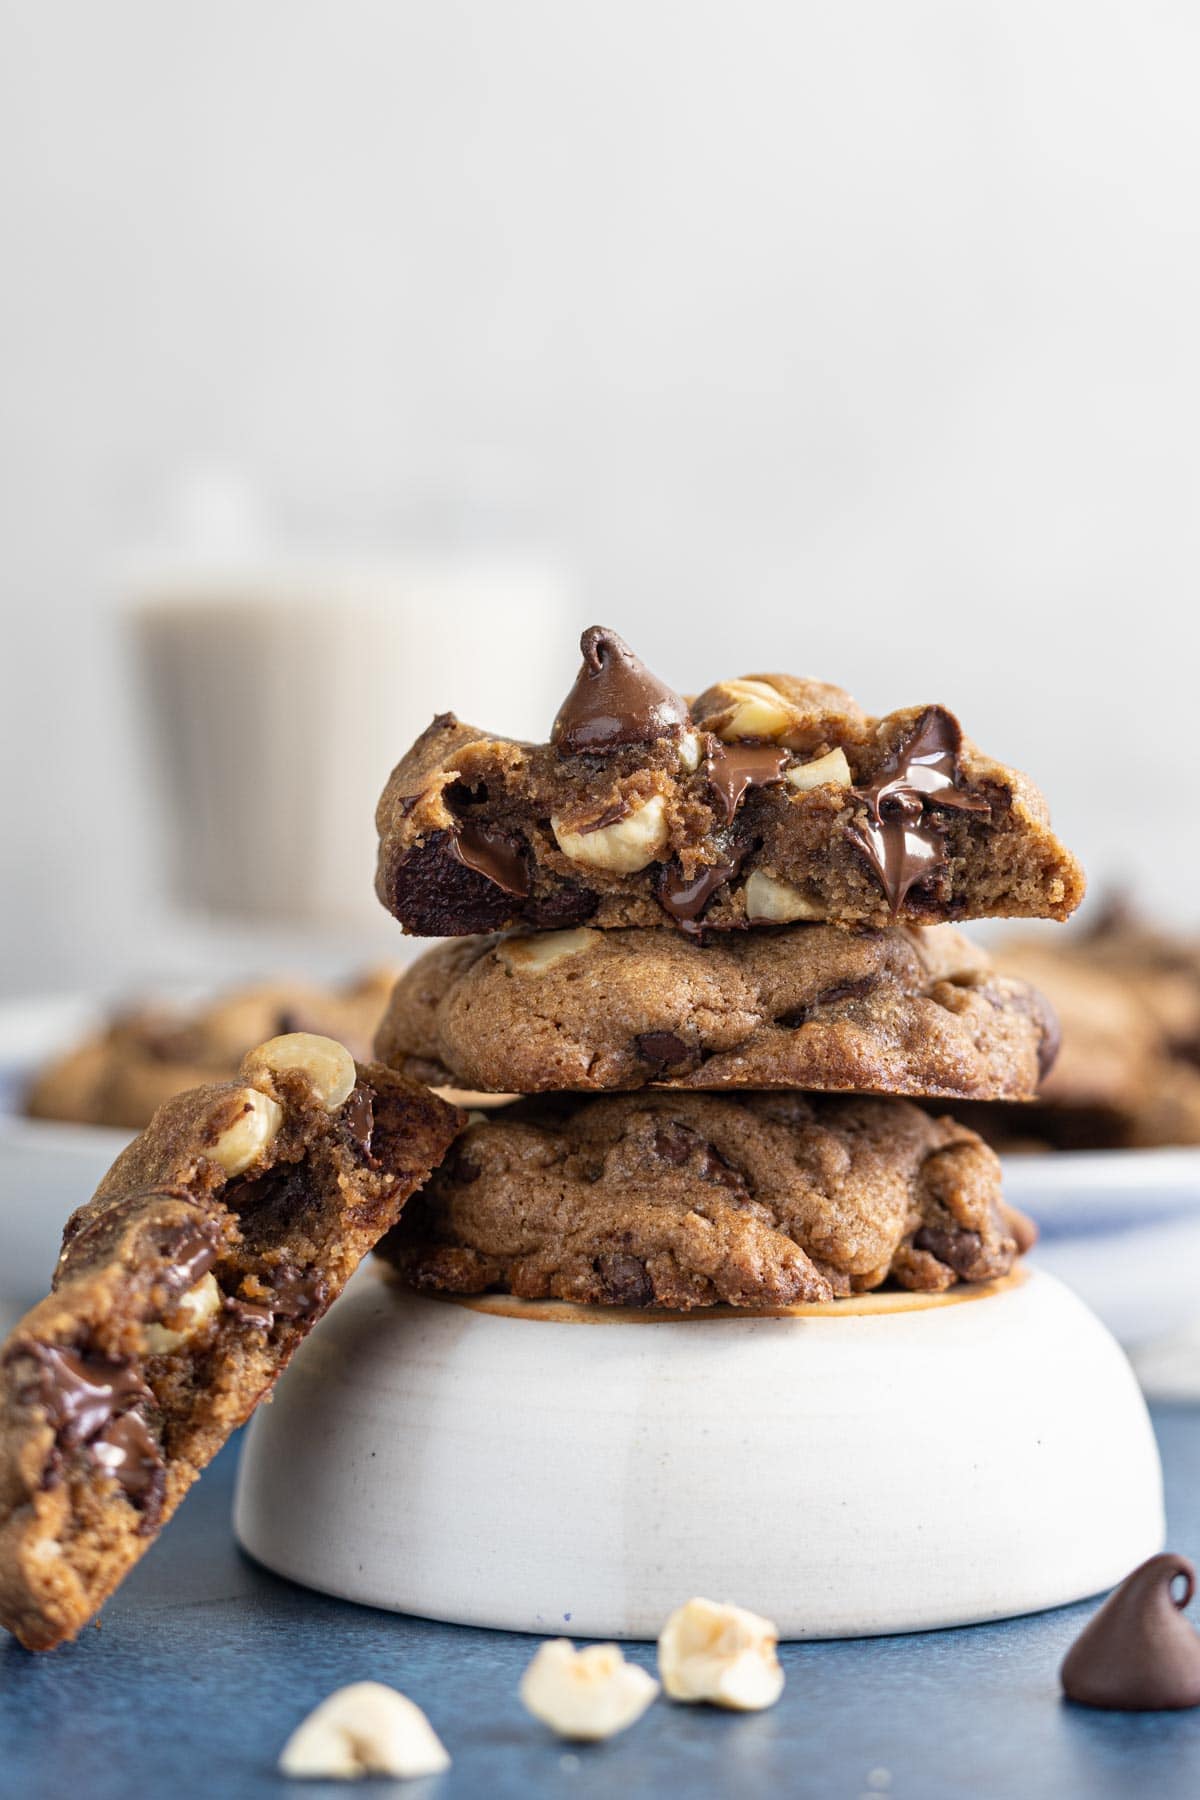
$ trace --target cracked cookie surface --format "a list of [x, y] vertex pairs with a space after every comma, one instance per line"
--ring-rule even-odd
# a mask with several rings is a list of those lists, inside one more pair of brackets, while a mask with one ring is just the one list
[[668, 931], [576, 929], [568, 932], [446, 940], [418, 959], [397, 983], [375, 1042], [380, 1060], [423, 1081], [491, 1092], [600, 1091], [661, 1085], [705, 1090], [794, 1088], [966, 1099], [1029, 1100], [1053, 1058], [1057, 1033], [1050, 1009], [1030, 984], [994, 973], [985, 954], [951, 927], [842, 930], [826, 925], [799, 925], [745, 933], [713, 934], [703, 943]]
[[521, 926], [532, 929], [673, 925], [686, 931], [812, 920], [879, 926], [993, 916], [1066, 917], [1083, 897], [1083, 871], [1051, 831], [1043, 797], [1027, 778], [979, 752], [944, 706], [923, 706], [870, 719], [842, 689], [785, 675], [758, 675], [719, 683], [689, 705], [644, 669], [616, 634], [595, 626], [583, 635], [584, 666], [545, 746], [520, 743], [463, 724], [450, 712], [437, 718], [394, 770], [378, 806], [378, 897], [409, 932], [451, 937]]
[[658, 1093], [525, 1101], [472, 1123], [378, 1250], [403, 1280], [418, 1288], [466, 1294], [498, 1289], [524, 1298], [687, 1309], [723, 1303], [753, 1308], [829, 1299], [875, 1288], [890, 1278], [904, 1288], [931, 1291], [1003, 1275], [1030, 1240], [1023, 1221], [1003, 1206], [998, 1158], [972, 1132], [900, 1100], [781, 1094], [738, 1096]]
[[76, 1634], [150, 1545], [197, 1475], [268, 1392], [293, 1352], [449, 1145], [463, 1121], [456, 1109], [378, 1065], [356, 1065], [340, 1044], [306, 1034], [279, 1037], [247, 1057], [240, 1081], [210, 1085], [172, 1098], [114, 1164], [92, 1199], [68, 1221], [51, 1293], [19, 1321], [0, 1351], [0, 1622], [30, 1649], [47, 1649]]
[[25, 1112], [34, 1117], [139, 1130], [146, 1126], [159, 1106], [176, 1093], [222, 1078], [232, 1078], [249, 1049], [276, 1035], [300, 1031], [336, 1038], [361, 1060], [370, 1059], [372, 1038], [399, 970], [372, 969], [337, 988], [296, 981], [264, 982], [240, 988], [191, 1008], [146, 1004], [119, 1011], [101, 1028], [50, 1062], [35, 1079], [25, 1098]]

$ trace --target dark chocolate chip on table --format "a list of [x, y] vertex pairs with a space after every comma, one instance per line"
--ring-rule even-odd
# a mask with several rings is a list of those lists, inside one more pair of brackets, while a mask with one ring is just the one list
[[1169, 1552], [1150, 1558], [1125, 1579], [1083, 1629], [1061, 1665], [1061, 1682], [1066, 1697], [1079, 1704], [1111, 1710], [1176, 1710], [1200, 1706], [1200, 1636], [1184, 1614], [1195, 1593], [1195, 1568], [1188, 1558]]

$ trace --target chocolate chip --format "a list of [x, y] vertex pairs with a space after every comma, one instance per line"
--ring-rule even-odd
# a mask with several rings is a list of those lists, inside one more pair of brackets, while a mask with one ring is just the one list
[[674, 1167], [683, 1167], [695, 1158], [697, 1174], [704, 1180], [732, 1191], [746, 1193], [745, 1180], [698, 1131], [677, 1121], [669, 1121], [656, 1127], [653, 1145], [656, 1154]]
[[[1182, 1613], [1195, 1593], [1196, 1571], [1188, 1558], [1169, 1552], [1152, 1557], [1126, 1578], [1088, 1623], [1062, 1663], [1061, 1680], [1066, 1697], [1079, 1704], [1106, 1709], [1146, 1711], [1175, 1710], [1200, 1706], [1200, 1637]], [[1183, 1593], [1175, 1595], [1175, 1583], [1183, 1582]]]
[[374, 1097], [371, 1091], [360, 1084], [355, 1087], [343, 1108], [342, 1117], [345, 1127], [356, 1144], [365, 1160], [372, 1164], [377, 1164], [371, 1152], [374, 1123]]
[[732, 822], [749, 789], [775, 784], [783, 780], [783, 771], [787, 758], [786, 753], [771, 746], [738, 744], [727, 746], [716, 742], [705, 761], [704, 771], [720, 802], [726, 823]]
[[80, 1449], [111, 1474], [144, 1515], [143, 1529], [150, 1529], [160, 1507], [165, 1479], [161, 1454], [140, 1409], [157, 1403], [131, 1360], [98, 1356], [68, 1346], [18, 1342], [9, 1353], [9, 1361], [28, 1356], [38, 1366], [37, 1396], [57, 1439], [45, 1474], [51, 1480], [61, 1467], [63, 1452]]
[[676, 1121], [658, 1125], [653, 1142], [654, 1150], [661, 1159], [673, 1166], [680, 1167], [687, 1163], [692, 1154], [702, 1141], [696, 1132]]
[[585, 631], [581, 639], [582, 667], [552, 726], [551, 741], [562, 754], [604, 754], [626, 745], [647, 743], [680, 734], [690, 719], [685, 701], [646, 668], [616, 632], [596, 625]]
[[926, 884], [945, 868], [945, 822], [935, 815], [945, 812], [991, 813], [989, 800], [961, 789], [958, 757], [962, 740], [961, 726], [951, 713], [937, 706], [926, 709], [908, 734], [878, 768], [871, 782], [852, 791], [866, 806], [866, 817], [846, 828], [846, 836], [864, 856], [879, 879], [894, 918], [909, 899], [911, 908], [925, 904], [930, 891]]
[[445, 936], [491, 932], [509, 923], [519, 914], [512, 897], [485, 876], [455, 855], [450, 832], [435, 832], [407, 853], [396, 872], [392, 886], [391, 909], [404, 926], [416, 935]]
[[979, 1233], [964, 1228], [924, 1226], [913, 1236], [913, 1249], [926, 1252], [964, 1279], [972, 1279], [972, 1270], [978, 1267], [982, 1250], [982, 1240]]
[[659, 902], [676, 924], [686, 931], [697, 932], [702, 914], [713, 895], [738, 874], [751, 846], [747, 844], [732, 850], [722, 860], [704, 867], [694, 878], [686, 879], [678, 861], [664, 865], [657, 881], [656, 891]]
[[451, 833], [438, 831], [408, 852], [393, 876], [388, 906], [408, 931], [419, 936], [454, 936], [490, 932], [517, 922], [537, 928], [558, 929], [584, 923], [596, 909], [597, 894], [573, 881], [562, 881], [549, 893], [525, 899], [508, 894], [480, 871], [467, 865], [453, 849]]
[[638, 1034], [635, 1041], [639, 1057], [653, 1068], [664, 1072], [694, 1066], [698, 1060], [697, 1055], [682, 1038], [669, 1030]]
[[328, 1298], [328, 1285], [324, 1278], [314, 1271], [302, 1271], [285, 1262], [263, 1271], [258, 1279], [269, 1291], [261, 1297], [226, 1296], [224, 1308], [243, 1323], [269, 1333], [277, 1319], [310, 1321], [324, 1311]]
[[602, 1282], [605, 1300], [609, 1303], [634, 1307], [642, 1307], [652, 1304], [654, 1297], [653, 1283], [643, 1262], [631, 1255], [614, 1253], [600, 1256], [596, 1263], [596, 1270]]
[[506, 894], [519, 899], [527, 898], [530, 891], [530, 881], [523, 848], [512, 836], [480, 825], [462, 824], [449, 838], [449, 853], [468, 868], [482, 875]]

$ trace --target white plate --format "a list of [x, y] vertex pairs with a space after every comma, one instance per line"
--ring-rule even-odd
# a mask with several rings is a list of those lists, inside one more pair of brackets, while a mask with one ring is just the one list
[[1036, 1218], [1044, 1236], [1088, 1235], [1135, 1226], [1141, 1227], [1200, 1214], [1200, 1148], [1166, 1148], [1141, 1150], [1083, 1151], [1003, 1157], [1006, 1198]]

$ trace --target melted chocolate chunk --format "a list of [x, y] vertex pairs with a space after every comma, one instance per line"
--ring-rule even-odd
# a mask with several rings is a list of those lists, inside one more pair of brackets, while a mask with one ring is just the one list
[[374, 1128], [374, 1097], [369, 1089], [357, 1084], [346, 1102], [342, 1114], [343, 1120], [353, 1139], [357, 1142], [364, 1157], [371, 1164], [376, 1160], [372, 1155], [372, 1139]]
[[160, 1512], [165, 1490], [166, 1473], [159, 1449], [142, 1416], [137, 1411], [130, 1411], [112, 1420], [89, 1445], [90, 1453], [120, 1484], [130, 1499], [144, 1513], [142, 1531], [152, 1530]]
[[987, 800], [961, 792], [957, 786], [961, 728], [954, 716], [941, 707], [927, 708], [908, 737], [888, 757], [869, 786], [852, 790], [867, 805], [867, 819], [847, 828], [847, 836], [866, 857], [880, 880], [893, 917], [897, 917], [910, 891], [945, 867], [944, 828], [936, 812], [960, 810], [988, 813], [991, 809]]
[[242, 1322], [267, 1331], [271, 1330], [277, 1319], [294, 1320], [307, 1320], [323, 1311], [328, 1298], [328, 1287], [324, 1278], [313, 1272], [303, 1272], [286, 1263], [264, 1272], [262, 1279], [271, 1289], [269, 1296], [259, 1299], [249, 1299], [238, 1296], [228, 1296], [225, 1301], [225, 1308]]
[[56, 1288], [75, 1266], [101, 1254], [104, 1247], [116, 1239], [131, 1220], [144, 1213], [156, 1200], [192, 1208], [198, 1215], [195, 1223], [160, 1227], [158, 1249], [170, 1263], [163, 1276], [171, 1288], [189, 1287], [210, 1267], [218, 1254], [219, 1234], [215, 1222], [203, 1222], [203, 1204], [183, 1190], [147, 1189], [128, 1195], [86, 1220], [77, 1215], [68, 1222], [53, 1282]]
[[163, 1248], [171, 1260], [163, 1278], [170, 1289], [177, 1292], [191, 1288], [217, 1261], [218, 1248], [211, 1232], [207, 1232], [198, 1226], [177, 1228], [168, 1233]]
[[683, 931], [694, 934], [699, 932], [701, 917], [713, 894], [738, 874], [751, 847], [738, 848], [724, 859], [703, 868], [698, 875], [689, 880], [685, 878], [678, 862], [664, 865], [657, 880], [656, 895], [662, 907]]
[[746, 794], [751, 788], [771, 785], [782, 781], [787, 754], [765, 745], [738, 744], [728, 745], [716, 743], [704, 762], [704, 772], [719, 798], [727, 825], [732, 822]]
[[530, 891], [530, 881], [523, 853], [506, 834], [489, 830], [482, 826], [465, 824], [457, 827], [449, 842], [450, 853], [467, 868], [483, 876], [506, 894], [519, 898], [526, 898]]
[[581, 639], [583, 663], [571, 691], [559, 711], [551, 731], [551, 741], [563, 755], [605, 753], [630, 744], [650, 743], [662, 738], [678, 736], [690, 720], [685, 700], [650, 672], [616, 633], [597, 625], [586, 630]]
[[33, 1356], [39, 1365], [41, 1402], [50, 1421], [64, 1444], [72, 1446], [91, 1441], [116, 1415], [153, 1398], [131, 1362], [89, 1356], [62, 1346], [31, 1344], [17, 1351]]
[[[1150, 1558], [1125, 1579], [1085, 1627], [1061, 1665], [1061, 1681], [1066, 1697], [1080, 1704], [1105, 1709], [1146, 1711], [1183, 1709], [1200, 1705], [1200, 1636], [1182, 1613], [1195, 1593], [1195, 1568], [1187, 1558], [1168, 1552]], [[1175, 1583], [1183, 1582], [1183, 1594], [1175, 1595]]]
[[142, 1415], [135, 1408], [156, 1404], [154, 1396], [130, 1361], [90, 1356], [67, 1347], [41, 1344], [16, 1345], [11, 1356], [30, 1355], [39, 1366], [38, 1397], [62, 1449], [83, 1449], [118, 1481], [132, 1502], [157, 1514], [165, 1479], [161, 1454]]
[[635, 1040], [639, 1056], [654, 1068], [664, 1072], [694, 1066], [697, 1060], [695, 1052], [683, 1039], [673, 1032], [662, 1031], [639, 1034]]
[[535, 928], [558, 929], [585, 923], [597, 906], [597, 894], [574, 881], [563, 880], [550, 892], [520, 902], [486, 876], [466, 864], [453, 850], [451, 833], [437, 831], [406, 854], [393, 880], [390, 909], [412, 935], [451, 936], [492, 932], [518, 922]]
[[602, 1283], [606, 1300], [611, 1304], [641, 1307], [649, 1306], [654, 1300], [653, 1284], [643, 1262], [630, 1254], [614, 1253], [600, 1256], [595, 1264]]

